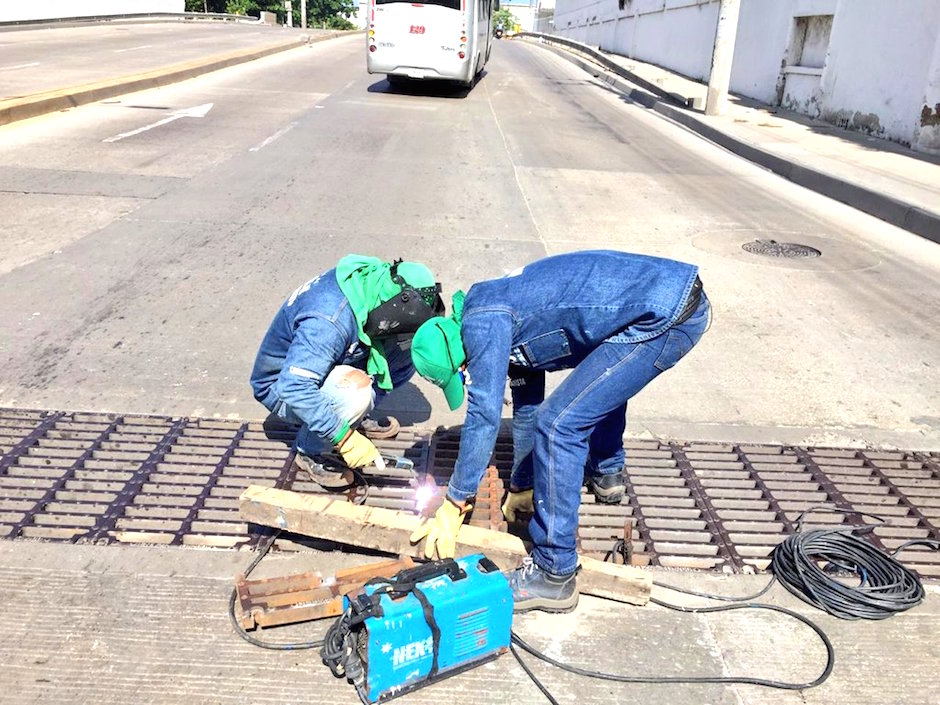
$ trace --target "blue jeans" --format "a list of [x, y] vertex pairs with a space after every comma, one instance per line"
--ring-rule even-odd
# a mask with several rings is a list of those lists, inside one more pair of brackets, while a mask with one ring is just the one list
[[617, 471], [623, 462], [622, 438], [627, 401], [661, 373], [676, 364], [700, 339], [708, 324], [710, 307], [704, 292], [700, 304], [690, 318], [652, 339], [639, 343], [621, 343], [615, 337], [595, 348], [539, 407], [534, 420], [535, 428], [532, 458], [535, 514], [528, 528], [534, 544], [533, 559], [542, 569], [557, 575], [568, 575], [577, 568], [576, 537], [581, 491], [585, 467], [594, 462], [601, 473]]
[[[393, 388], [397, 388], [410, 380], [414, 373], [410, 353], [410, 347], [397, 347], [389, 345], [386, 349], [386, 356], [389, 366]], [[300, 424], [294, 446], [297, 451], [305, 455], [312, 456], [328, 452], [333, 448], [328, 440], [313, 432], [294, 415], [288, 410], [289, 418], [284, 418], [288, 423]], [[385, 390], [380, 389], [373, 383], [373, 403], [366, 413], [353, 420], [352, 426], [356, 427], [387, 394]], [[350, 414], [346, 413], [348, 406], [347, 401], [339, 395], [330, 394], [333, 407], [342, 418], [346, 419]]]

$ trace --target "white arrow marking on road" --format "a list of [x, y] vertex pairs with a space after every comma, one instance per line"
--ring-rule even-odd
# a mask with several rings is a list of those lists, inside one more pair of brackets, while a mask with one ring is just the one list
[[165, 118], [149, 125], [104, 139], [103, 143], [112, 143], [141, 133], [169, 123], [184, 117], [203, 118], [213, 107], [214, 103], [208, 103], [175, 111]]
[[0, 67], [0, 71], [12, 70], [17, 69], [31, 67], [40, 65], [40, 62], [30, 62], [32, 63], [27, 63], [2, 67]]

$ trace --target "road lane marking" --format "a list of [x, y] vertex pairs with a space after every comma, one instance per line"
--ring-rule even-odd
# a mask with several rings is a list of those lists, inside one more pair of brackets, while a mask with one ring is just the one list
[[275, 141], [286, 134], [296, 126], [298, 122], [293, 122], [268, 137], [259, 144], [249, 149], [250, 152], [257, 152]]
[[22, 64], [0, 67], [0, 71], [12, 70], [30, 67], [39, 66], [41, 62], [31, 62]]
[[102, 140], [105, 143], [113, 143], [125, 139], [185, 117], [202, 118], [213, 108], [213, 102], [201, 105], [175, 111], [167, 117], [156, 122], [134, 130], [116, 135]]
[[150, 48], [154, 45], [141, 45], [137, 46], [123, 49], [113, 50], [114, 53], [120, 53], [137, 50], [146, 48]]

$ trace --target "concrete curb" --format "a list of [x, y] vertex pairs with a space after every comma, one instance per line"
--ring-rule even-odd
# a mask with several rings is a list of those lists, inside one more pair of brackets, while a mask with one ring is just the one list
[[203, 59], [171, 65], [146, 72], [0, 101], [0, 126], [49, 113], [76, 107], [125, 94], [175, 83], [224, 68], [321, 41], [350, 34], [336, 31], [328, 34], [303, 36], [290, 41], [217, 55]]
[[[575, 64], [616, 89], [620, 93], [684, 126], [708, 140], [799, 185], [838, 201], [934, 242], [940, 243], [940, 215], [840, 178], [784, 158], [748, 143], [718, 129], [672, 103], [683, 103], [682, 97], [666, 92], [611, 61], [592, 48], [572, 41], [530, 33], [526, 35], [544, 40], [543, 46]], [[587, 61], [573, 54], [572, 50], [582, 53], [592, 61]], [[598, 73], [598, 65], [617, 75]], [[646, 91], [629, 84], [644, 85]], [[551, 46], [557, 43], [562, 47]]]

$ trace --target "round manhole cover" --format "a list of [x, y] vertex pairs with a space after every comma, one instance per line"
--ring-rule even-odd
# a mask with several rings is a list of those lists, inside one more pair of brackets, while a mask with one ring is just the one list
[[821, 251], [809, 246], [793, 243], [780, 242], [772, 240], [757, 240], [743, 244], [741, 248], [750, 253], [769, 257], [782, 258], [812, 258], [821, 256]]

